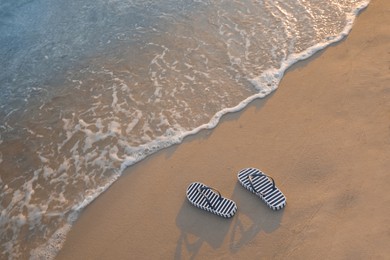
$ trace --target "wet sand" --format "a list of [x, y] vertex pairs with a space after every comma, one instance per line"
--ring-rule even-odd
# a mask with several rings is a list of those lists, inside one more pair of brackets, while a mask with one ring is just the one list
[[[242, 111], [225, 116], [215, 129], [203, 131], [186, 139], [183, 143], [164, 150], [127, 169], [123, 177], [106, 192], [85, 209], [71, 231], [57, 259], [388, 259], [390, 255], [390, 229], [389, 225], [390, 205], [390, 103], [390, 0], [372, 0], [368, 8], [359, 15], [351, 32], [346, 39], [293, 66], [285, 75], [278, 90], [264, 99], [255, 101]], [[270, 210], [262, 201], [242, 187], [237, 180], [237, 172], [244, 167], [255, 167], [272, 176], [287, 198], [287, 207], [277, 212]], [[195, 181], [200, 181], [219, 190], [223, 196], [233, 199], [238, 204], [238, 211], [234, 217], [227, 220], [194, 207], [185, 199], [186, 186]]]

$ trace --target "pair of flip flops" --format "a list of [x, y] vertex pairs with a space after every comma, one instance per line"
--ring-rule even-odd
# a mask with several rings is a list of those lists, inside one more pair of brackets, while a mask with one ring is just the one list
[[[281, 210], [286, 204], [286, 199], [283, 193], [276, 187], [273, 179], [257, 169], [253, 168], [245, 168], [238, 173], [238, 179], [241, 185], [262, 199], [267, 205], [269, 207], [274, 210]], [[199, 182], [194, 182], [189, 185], [187, 189], [187, 198], [193, 205], [199, 208], [210, 212], [225, 218], [230, 218], [236, 213], [237, 207], [235, 202], [222, 196], [220, 192]]]

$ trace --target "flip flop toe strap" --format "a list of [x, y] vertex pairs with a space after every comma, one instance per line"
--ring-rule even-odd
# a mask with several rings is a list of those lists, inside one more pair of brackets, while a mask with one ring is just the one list
[[206, 190], [210, 190], [216, 192], [218, 194], [218, 198], [217, 201], [221, 200], [222, 198], [222, 197], [219, 191], [211, 187], [203, 186], [205, 187], [199, 187], [198, 190], [202, 195], [205, 199], [208, 205], [214, 210], [215, 210], [215, 208], [211, 202], [210, 198], [207, 195], [205, 191]]
[[258, 176], [259, 177], [264, 176], [271, 180], [272, 182], [272, 191], [276, 189], [275, 184], [275, 182], [273, 178], [263, 173], [255, 172], [257, 173], [252, 173], [248, 175], [249, 183], [251, 187], [255, 193], [260, 195], [263, 196], [267, 195], [259, 191], [257, 191], [255, 187], [253, 181], [254, 183], [254, 178]]

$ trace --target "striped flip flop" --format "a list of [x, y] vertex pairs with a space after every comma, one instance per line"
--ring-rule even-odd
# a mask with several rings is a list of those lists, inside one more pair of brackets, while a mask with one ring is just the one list
[[238, 180], [245, 188], [254, 193], [264, 201], [271, 209], [275, 210], [279, 210], [283, 208], [286, 204], [286, 199], [283, 193], [275, 186], [275, 182], [271, 177], [266, 175], [258, 169], [252, 168], [246, 168], [241, 170], [238, 174]]
[[229, 218], [233, 216], [237, 210], [237, 207], [235, 202], [229, 199], [225, 198], [221, 196], [220, 192], [215, 189], [198, 182], [194, 182], [189, 185], [187, 189], [187, 197], [190, 202], [195, 206], [201, 209], [208, 211], [217, 215], [225, 218]]

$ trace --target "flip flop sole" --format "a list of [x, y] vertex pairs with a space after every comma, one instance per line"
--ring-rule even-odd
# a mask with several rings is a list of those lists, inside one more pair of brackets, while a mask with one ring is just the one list
[[[267, 206], [274, 210], [279, 210], [285, 207], [286, 203], [286, 199], [283, 193], [275, 186], [274, 190], [272, 181], [259, 170], [255, 168], [246, 168], [241, 170], [238, 174], [238, 179], [242, 186], [258, 196], [265, 202]], [[252, 179], [252, 185], [249, 178], [250, 175], [255, 175], [257, 177]], [[253, 186], [255, 189], [254, 191]]]
[[[222, 197], [207, 186], [199, 182], [194, 182], [189, 185], [187, 189], [187, 198], [190, 202], [190, 203], [199, 208], [215, 214], [222, 217], [226, 218], [230, 218], [236, 213], [237, 209], [236, 203], [229, 199]], [[207, 188], [203, 193], [199, 190]]]

